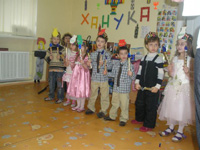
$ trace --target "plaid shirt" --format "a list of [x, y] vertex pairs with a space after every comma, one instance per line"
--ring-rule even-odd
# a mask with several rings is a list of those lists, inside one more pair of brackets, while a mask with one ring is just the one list
[[[102, 52], [103, 50], [96, 50], [95, 52], [91, 53], [92, 69], [92, 75], [91, 80], [95, 82], [106, 82], [108, 81], [108, 77], [107, 75], [103, 75], [104, 69], [104, 63], [103, 66], [100, 67], [99, 72], [98, 74], [97, 71], [97, 60], [98, 52]], [[111, 57], [110, 53], [109, 53], [105, 50], [104, 50], [104, 54], [102, 56], [103, 61], [105, 64], [105, 56], [107, 56], [107, 69], [111, 69], [112, 67]]]
[[[113, 67], [112, 72], [108, 72], [108, 76], [114, 78], [114, 86], [113, 91], [119, 93], [128, 93], [130, 92], [132, 80], [136, 79], [135, 78], [134, 68], [132, 64], [131, 63], [130, 71], [134, 74], [130, 77], [129, 75], [128, 77], [128, 61], [123, 62], [119, 61], [115, 63]], [[117, 80], [118, 74], [120, 68], [120, 64], [124, 65], [122, 66], [122, 70], [120, 78], [120, 83], [118, 88], [117, 84]]]

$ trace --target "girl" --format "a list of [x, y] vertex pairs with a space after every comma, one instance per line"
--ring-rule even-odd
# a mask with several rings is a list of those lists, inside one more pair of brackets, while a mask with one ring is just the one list
[[57, 96], [58, 100], [54, 103], [58, 103], [57, 104], [62, 102], [64, 98], [64, 91], [62, 87], [62, 78], [65, 66], [64, 65], [64, 57], [63, 57], [65, 53], [63, 52], [65, 52], [62, 46], [59, 45], [61, 36], [59, 32], [55, 29], [52, 35], [51, 40], [50, 48], [49, 48], [45, 57], [45, 59], [49, 65], [49, 96], [43, 100], [48, 101], [50, 101], [54, 99], [55, 95], [56, 81], [57, 83]]
[[[172, 61], [172, 62], [168, 67], [168, 71], [169, 75], [171, 78], [168, 83], [165, 89], [164, 94], [165, 95], [163, 100], [158, 110], [160, 120], [166, 120], [169, 127], [164, 131], [159, 134], [162, 136], [167, 136], [173, 133], [174, 133], [174, 127], [175, 125], [179, 125], [178, 131], [177, 133], [172, 139], [173, 142], [178, 142], [182, 140], [185, 136], [183, 133], [183, 128], [189, 124], [193, 124], [195, 120], [194, 116], [195, 114], [195, 108], [193, 98], [193, 96], [190, 85], [190, 70], [193, 64], [192, 62], [192, 58], [190, 57], [192, 53], [192, 41], [193, 39], [191, 35], [187, 34], [185, 34], [182, 38], [177, 41], [177, 46], [176, 44], [177, 51], [175, 56]], [[187, 50], [188, 55], [187, 59], [184, 65], [185, 53], [185, 49], [187, 45], [188, 52]]]
[[84, 111], [85, 99], [90, 97], [90, 72], [87, 66], [88, 57], [87, 55], [86, 48], [86, 44], [84, 43], [81, 48], [81, 55], [82, 53], [81, 57], [80, 54], [77, 54], [75, 61], [75, 66], [73, 70], [73, 71], [67, 92], [68, 95], [71, 99], [76, 100], [77, 100], [77, 106], [72, 108], [72, 110], [79, 112], [80, 112]]
[[62, 46], [64, 46], [66, 48], [70, 48], [70, 40], [72, 37], [73, 36], [69, 33], [65, 33], [62, 38], [61, 42]]
[[[76, 37], [78, 36], [74, 35], [70, 40], [70, 49], [67, 49], [66, 60], [65, 65], [67, 68], [65, 73], [62, 78], [63, 81], [67, 82], [67, 88], [69, 88], [68, 85], [69, 87], [69, 83], [71, 80], [72, 70], [72, 66], [73, 66], [77, 51], [78, 51], [78, 45], [76, 41]], [[65, 106], [69, 105], [71, 104], [71, 107], [75, 107], [76, 103], [75, 105], [75, 100], [72, 100], [72, 104], [71, 103], [70, 100], [69, 96], [66, 94], [67, 101], [62, 104]]]

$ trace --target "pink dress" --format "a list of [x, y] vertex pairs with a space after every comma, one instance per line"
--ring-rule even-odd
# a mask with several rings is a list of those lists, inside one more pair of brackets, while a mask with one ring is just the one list
[[[171, 125], [171, 124], [175, 125], [179, 125], [186, 126], [189, 124], [194, 124], [195, 120], [195, 105], [193, 93], [193, 88], [190, 83], [190, 81], [186, 75], [183, 70], [184, 61], [179, 59], [177, 58], [179, 57], [174, 57], [173, 61], [174, 69], [173, 77], [170, 79], [165, 89], [164, 94], [164, 98], [161, 103], [158, 109], [159, 119], [161, 120], [165, 120], [167, 121], [167, 125]], [[191, 58], [189, 57], [188, 56], [187, 66], [189, 66]]]
[[66, 70], [62, 78], [62, 81], [69, 82], [70, 82], [72, 73], [73, 72], [72, 69], [76, 55], [77, 52], [73, 51], [72, 51], [68, 48], [66, 56], [67, 59], [69, 60], [70, 64], [66, 69]]
[[[71, 78], [71, 82], [70, 80], [69, 86], [67, 90], [67, 95], [68, 95], [70, 99], [74, 100], [81, 99], [85, 99], [90, 97], [90, 81], [91, 81], [90, 77], [90, 73], [89, 69], [85, 69], [80, 63], [80, 58], [79, 56], [76, 62], [75, 61], [75, 66], [73, 70], [73, 72]], [[84, 59], [85, 64], [86, 64], [88, 60], [88, 56], [87, 55]]]

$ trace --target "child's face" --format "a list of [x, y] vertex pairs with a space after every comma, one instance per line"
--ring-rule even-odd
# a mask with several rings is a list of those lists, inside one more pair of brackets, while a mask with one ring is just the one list
[[82, 54], [85, 54], [86, 53], [86, 49], [85, 46], [82, 46], [81, 49]]
[[75, 44], [71, 44], [70, 47], [70, 48], [72, 51], [76, 51], [76, 47], [77, 48]]
[[56, 45], [60, 43], [60, 38], [58, 37], [52, 37], [52, 42], [55, 46]]
[[187, 42], [184, 40], [181, 39], [177, 41], [177, 45], [176, 46], [177, 50], [179, 53], [183, 53], [185, 51], [184, 47], [185, 48], [186, 45], [187, 47]]
[[149, 53], [154, 53], [158, 51], [159, 45], [158, 41], [152, 41], [154, 42], [149, 42], [146, 46], [147, 50], [148, 48]]
[[101, 49], [99, 50], [104, 49], [106, 43], [105, 39], [104, 39], [100, 37], [98, 37], [96, 42], [97, 48], [97, 49]]
[[70, 36], [66, 36], [64, 39], [64, 43], [70, 43], [70, 38], [71, 40]]
[[125, 48], [124, 50], [120, 50], [118, 56], [121, 60], [123, 62], [127, 60], [128, 56], [128, 52]]

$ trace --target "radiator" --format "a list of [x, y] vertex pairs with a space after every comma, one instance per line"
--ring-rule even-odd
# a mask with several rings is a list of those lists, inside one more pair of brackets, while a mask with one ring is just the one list
[[7, 51], [0, 51], [0, 82], [15, 81], [21, 80], [25, 80], [29, 78], [29, 52], [25, 52]]

